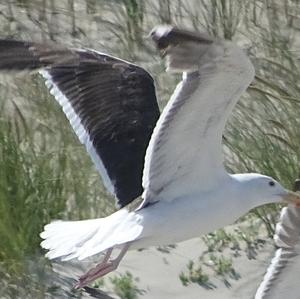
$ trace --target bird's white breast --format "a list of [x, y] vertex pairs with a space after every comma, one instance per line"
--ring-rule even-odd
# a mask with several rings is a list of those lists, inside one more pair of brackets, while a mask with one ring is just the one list
[[249, 209], [241, 205], [237, 205], [238, 200], [232, 191], [229, 186], [227, 191], [222, 188], [213, 191], [180, 197], [172, 200], [171, 202], [162, 200], [154, 204], [136, 212], [141, 216], [141, 223], [143, 230], [137, 242], [133, 244], [134, 248], [151, 246], [172, 244], [200, 236], [232, 223]]

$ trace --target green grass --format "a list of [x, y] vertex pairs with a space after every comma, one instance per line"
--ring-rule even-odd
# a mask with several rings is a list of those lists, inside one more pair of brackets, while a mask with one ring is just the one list
[[209, 280], [209, 275], [205, 273], [201, 265], [195, 266], [195, 262], [191, 261], [187, 264], [187, 273], [181, 272], [179, 276], [179, 278], [183, 286], [187, 286], [191, 283], [195, 283], [203, 287], [205, 287], [211, 289], [213, 288]]
[[117, 276], [112, 277], [110, 280], [113, 285], [114, 292], [121, 298], [119, 299], [138, 299], [140, 294], [141, 295], [142, 295], [146, 292], [143, 290], [138, 288], [136, 284], [139, 280], [138, 278], [134, 278], [132, 274], [131, 273], [127, 271], [125, 274]]
[[[0, 178], [0, 234], [5, 241], [0, 244], [0, 260], [14, 259], [19, 254], [25, 255], [38, 250], [40, 241], [39, 234], [42, 230], [43, 225], [47, 223], [52, 219], [67, 218], [81, 219], [93, 215], [94, 217], [106, 214], [113, 205], [103, 203], [108, 197], [101, 188], [100, 180], [86, 154], [83, 147], [79, 145], [68, 124], [58, 106], [53, 104], [53, 98], [47, 95], [39, 78], [32, 79], [28, 78], [23, 86], [21, 95], [25, 99], [31, 99], [31, 103], [22, 103], [22, 110], [16, 103], [12, 112], [4, 105], [0, 117], [0, 165], [1, 169]], [[35, 86], [35, 94], [28, 94], [31, 90], [26, 90], [26, 84]], [[33, 98], [40, 101], [35, 107]], [[27, 117], [26, 113], [30, 113], [30, 117]], [[41, 90], [41, 96], [37, 96]]]
[[25, 255], [33, 252], [38, 248], [39, 238], [39, 233], [42, 229], [42, 225], [52, 218], [61, 216], [66, 207], [66, 202], [62, 178], [64, 178], [66, 165], [66, 154], [63, 148], [55, 156], [46, 153], [40, 154], [25, 140], [16, 140], [16, 135], [14, 130], [10, 128], [8, 122], [2, 121], [0, 130], [1, 156], [0, 165], [1, 169], [0, 180], [1, 184], [0, 195], [0, 213], [1, 215], [0, 232], [5, 248], [0, 247], [0, 259], [7, 261], [14, 258], [20, 254]]

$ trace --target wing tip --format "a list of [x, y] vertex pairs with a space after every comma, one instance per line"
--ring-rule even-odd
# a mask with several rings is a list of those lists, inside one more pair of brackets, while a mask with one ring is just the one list
[[158, 25], [151, 30], [150, 35], [159, 50], [164, 50], [170, 45], [175, 45], [179, 43], [188, 42], [193, 42], [209, 44], [213, 43], [214, 39], [207, 34], [203, 32], [197, 32], [184, 29], [180, 29], [175, 26], [167, 25]]

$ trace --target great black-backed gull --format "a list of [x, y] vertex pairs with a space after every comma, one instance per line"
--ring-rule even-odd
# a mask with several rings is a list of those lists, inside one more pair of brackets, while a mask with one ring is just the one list
[[[82, 287], [116, 268], [128, 249], [175, 243], [207, 233], [231, 223], [251, 209], [262, 204], [285, 201], [299, 203], [300, 197], [284, 188], [271, 177], [253, 173], [241, 174], [228, 174], [223, 166], [222, 143], [222, 133], [226, 122], [233, 108], [254, 77], [253, 65], [243, 51], [232, 42], [211, 37], [203, 33], [194, 33], [168, 26], [159, 26], [152, 31], [151, 35], [162, 55], [166, 57], [167, 71], [183, 73], [183, 79], [177, 86], [170, 100], [160, 116], [152, 77], [143, 69], [129, 62], [89, 49], [72, 49], [29, 42], [6, 40], [0, 40], [0, 71], [38, 70], [43, 75], [50, 90], [63, 109], [79, 139], [85, 146], [101, 175], [108, 190], [114, 194], [121, 209], [106, 218], [77, 221], [56, 221], [46, 225], [41, 235], [44, 240], [40, 245], [49, 251], [46, 256], [51, 259], [60, 258], [64, 260], [76, 259], [81, 260], [99, 253], [105, 254], [103, 260], [79, 279], [77, 287]], [[125, 207], [141, 194], [143, 198], [142, 204], [132, 212]], [[117, 248], [121, 251], [115, 259], [111, 258], [112, 251]]]

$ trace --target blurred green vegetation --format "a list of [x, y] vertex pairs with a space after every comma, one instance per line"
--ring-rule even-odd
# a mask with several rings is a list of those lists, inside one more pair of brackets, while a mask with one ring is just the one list
[[[235, 109], [224, 134], [224, 151], [227, 169], [232, 172], [260, 172], [272, 176], [290, 188], [295, 178], [299, 177], [300, 133], [299, 118], [300, 80], [299, 55], [300, 43], [299, 39], [300, 21], [299, 1], [289, 0], [254, 0], [250, 1], [216, 0], [171, 1], [167, 0], [122, 0], [117, 1], [101, 0], [71, 0], [61, 1], [20, 0], [0, 2], [0, 36], [43, 41], [54, 41], [68, 45], [91, 47], [132, 61], [143, 66], [151, 72], [156, 80], [157, 92], [161, 108], [167, 102], [179, 78], [165, 73], [163, 63], [151, 43], [146, 37], [152, 27], [160, 23], [169, 23], [184, 27], [207, 31], [213, 35], [233, 40], [243, 46], [256, 67], [256, 78]], [[57, 218], [80, 219], [106, 215], [115, 209], [111, 197], [103, 188], [101, 181], [84, 149], [79, 143], [60, 109], [46, 89], [42, 80], [37, 76], [1, 76], [0, 83], [0, 245], [0, 297], [5, 297], [5, 290], [15, 288], [10, 298], [18, 297], [17, 286], [28, 269], [27, 261], [41, 254], [39, 233], [45, 223]], [[231, 233], [219, 231], [203, 237], [208, 247], [207, 256], [212, 252], [234, 247], [233, 252], [244, 251], [251, 256], [260, 246], [262, 237], [252, 233], [262, 231], [264, 239], [272, 236], [280, 207], [270, 205], [254, 210], [243, 218], [249, 225]], [[40, 293], [53, 291], [51, 283], [39, 280]], [[209, 279], [199, 266], [193, 263], [192, 273], [196, 269], [201, 274], [200, 281]], [[37, 285], [36, 280], [26, 277], [22, 285]], [[227, 261], [221, 261], [216, 267], [229, 268]], [[39, 263], [42, 270], [50, 268], [46, 261]]]
[[[103, 216], [113, 211], [114, 203], [102, 187], [101, 182], [83, 147], [79, 145], [75, 134], [70, 130], [69, 125], [63, 116], [58, 105], [54, 105], [53, 98], [48, 93], [43, 81], [38, 76], [32, 78], [16, 77], [9, 87], [13, 89], [13, 98], [8, 98], [8, 85], [1, 85], [0, 133], [0, 229], [0, 297], [5, 290], [14, 297], [17, 292], [10, 293], [17, 286], [29, 284], [32, 297], [40, 287], [35, 288], [41, 281], [22, 275], [30, 270], [32, 260], [38, 258], [42, 251], [39, 245], [41, 240], [39, 236], [45, 224], [54, 219], [80, 219]], [[41, 271], [48, 266], [46, 262], [40, 261], [41, 268], [37, 267], [36, 271]], [[22, 98], [23, 102], [17, 104], [14, 99]], [[55, 287], [50, 285], [51, 293], [55, 293]], [[3, 82], [8, 81], [7, 77], [3, 78]], [[47, 286], [42, 293], [46, 292]]]
[[112, 277], [110, 280], [111, 282], [114, 286], [114, 290], [116, 294], [121, 298], [119, 299], [136, 299], [141, 295], [145, 293], [145, 291], [137, 287], [136, 284], [139, 280], [138, 278], [134, 278], [132, 274], [131, 273], [127, 271], [125, 274], [117, 276]]

